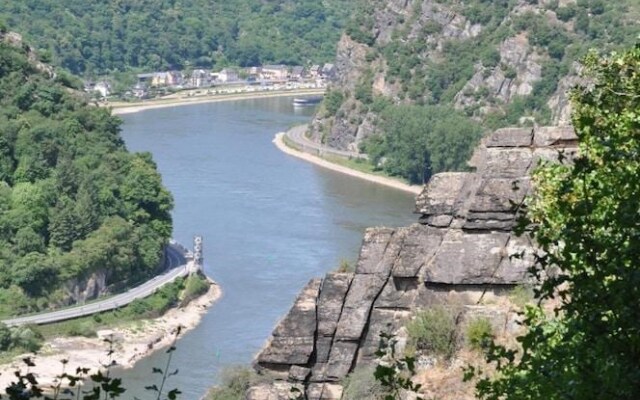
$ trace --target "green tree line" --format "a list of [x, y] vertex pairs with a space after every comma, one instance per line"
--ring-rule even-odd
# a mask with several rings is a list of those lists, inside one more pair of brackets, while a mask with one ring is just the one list
[[120, 120], [107, 110], [89, 106], [61, 82], [61, 74], [54, 79], [34, 66], [27, 45], [17, 48], [2, 42], [0, 46], [0, 315], [23, 313], [40, 309], [67, 301], [61, 284], [75, 278], [82, 278], [99, 269], [107, 271], [107, 284], [141, 279], [152, 273], [160, 264], [163, 246], [171, 235], [172, 227], [170, 213], [173, 203], [172, 196], [164, 187], [150, 154], [132, 154], [127, 151], [120, 135]]
[[231, 65], [250, 66], [269, 63], [297, 64], [326, 62], [335, 58], [335, 48], [352, 3], [345, 0], [316, 1], [312, 0], [283, 0], [271, 1], [249, 0], [195, 0], [191, 1], [153, 0], [86, 1], [82, 0], [8, 0], [0, 3], [0, 19], [9, 29], [21, 32], [57, 65], [61, 66], [76, 74], [102, 74], [116, 71], [177, 69]]

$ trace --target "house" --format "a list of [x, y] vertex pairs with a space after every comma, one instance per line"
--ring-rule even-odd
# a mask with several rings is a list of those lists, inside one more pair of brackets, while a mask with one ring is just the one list
[[156, 73], [143, 73], [141, 74], [137, 74], [138, 83], [140, 84], [149, 86], [151, 83]]
[[188, 82], [189, 87], [205, 87], [211, 85], [211, 74], [207, 71], [203, 69], [197, 69], [192, 72]]
[[132, 92], [133, 96], [139, 99], [147, 98], [148, 94], [145, 84], [139, 82], [133, 87]]
[[234, 70], [229, 68], [224, 69], [218, 73], [218, 80], [221, 82], [234, 82], [239, 80], [239, 76], [237, 72], [237, 71]]
[[336, 76], [336, 71], [337, 73], [336, 67], [332, 64], [328, 63], [323, 66], [321, 72], [321, 76], [326, 79], [330, 80], [335, 78]]
[[112, 87], [111, 86], [108, 82], [104, 81], [100, 81], [95, 84], [92, 91], [99, 92], [102, 98], [106, 98], [110, 95], [112, 91]]
[[289, 67], [285, 65], [267, 65], [263, 66], [261, 74], [262, 79], [268, 80], [279, 81], [283, 81], [288, 79], [289, 75]]
[[322, 69], [321, 65], [319, 65], [315, 64], [317, 65], [312, 65], [308, 70], [308, 74], [310, 78], [316, 78], [320, 77]]
[[165, 74], [167, 74], [167, 86], [175, 87], [178, 86], [182, 86], [184, 83], [184, 79], [183, 75], [181, 71], [177, 71], [173, 70], [175, 71], [169, 71]]
[[301, 81], [304, 77], [304, 71], [305, 73], [304, 67], [300, 66], [294, 66], [291, 68], [290, 79], [292, 80]]

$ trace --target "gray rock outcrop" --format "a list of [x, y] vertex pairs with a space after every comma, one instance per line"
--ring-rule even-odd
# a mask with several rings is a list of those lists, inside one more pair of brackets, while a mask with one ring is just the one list
[[[397, 332], [417, 310], [427, 308], [435, 304], [459, 304], [466, 314], [487, 316], [495, 326], [509, 326], [509, 317], [502, 311], [478, 305], [478, 298], [490, 294], [499, 295], [528, 280], [527, 270], [533, 263], [534, 248], [528, 236], [516, 236], [513, 232], [518, 210], [531, 190], [530, 174], [540, 159], [556, 159], [560, 151], [570, 158], [576, 153], [576, 138], [571, 128], [501, 129], [484, 140], [470, 161], [476, 172], [438, 174], [433, 177], [415, 202], [420, 223], [400, 228], [368, 228], [365, 233], [355, 273], [328, 273], [324, 279], [314, 279], [305, 287], [287, 315], [274, 330], [272, 337], [254, 361], [256, 370], [276, 375], [276, 383], [262, 387], [276, 399], [287, 399], [276, 395], [278, 384], [300, 385], [305, 388], [307, 399], [340, 399], [342, 391], [340, 382], [356, 367], [374, 361], [381, 331]], [[253, 388], [251, 399], [258, 399], [259, 389]], [[512, 254], [522, 254], [520, 258], [512, 258]]]

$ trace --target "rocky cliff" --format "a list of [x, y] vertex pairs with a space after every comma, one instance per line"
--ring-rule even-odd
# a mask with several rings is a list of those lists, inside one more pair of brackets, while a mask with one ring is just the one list
[[365, 2], [338, 44], [336, 64], [339, 78], [329, 89], [329, 93], [340, 93], [338, 100], [320, 110], [311, 127], [311, 135], [318, 141], [343, 150], [357, 150], [360, 142], [378, 131], [381, 110], [391, 105], [412, 104], [422, 105], [439, 104], [458, 110], [489, 128], [532, 124], [567, 125], [570, 117], [567, 90], [575, 85], [579, 68], [577, 61], [590, 47], [603, 51], [634, 42], [638, 24], [630, 19], [628, 10], [638, 10], [638, 4], [627, 0], [616, 2], [561, 0], [514, 0], [494, 1], [472, 0], [377, 0]]
[[[485, 139], [477, 149], [470, 163], [476, 171], [467, 173], [443, 173], [434, 176], [417, 199], [418, 223], [402, 228], [370, 228], [365, 233], [355, 273], [329, 273], [322, 279], [312, 279], [302, 291], [289, 312], [274, 330], [271, 338], [255, 359], [255, 369], [272, 377], [275, 381], [250, 388], [247, 399], [289, 399], [292, 385], [305, 391], [308, 399], [340, 399], [342, 395], [342, 380], [356, 368], [373, 363], [381, 331], [393, 333], [402, 338], [404, 325], [420, 310], [439, 305], [455, 305], [459, 313], [456, 319], [460, 326], [478, 314], [488, 318], [497, 332], [517, 332], [516, 313], [501, 301], [514, 286], [528, 281], [527, 268], [532, 265], [534, 248], [528, 237], [515, 235], [512, 230], [516, 222], [517, 210], [531, 191], [529, 175], [540, 159], [557, 159], [561, 151], [567, 158], [576, 153], [576, 139], [571, 128], [524, 128], [499, 130]], [[430, 394], [440, 394], [436, 387]]]

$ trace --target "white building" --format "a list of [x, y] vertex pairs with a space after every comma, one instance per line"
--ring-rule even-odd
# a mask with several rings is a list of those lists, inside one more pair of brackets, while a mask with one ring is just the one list
[[226, 68], [224, 69], [218, 73], [218, 80], [222, 82], [234, 82], [239, 80], [239, 78], [238, 73], [234, 70]]

